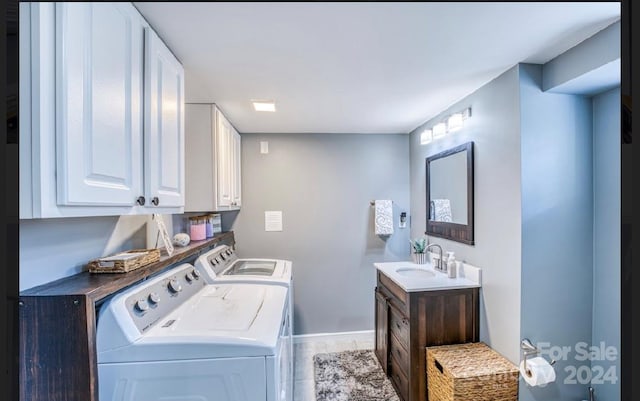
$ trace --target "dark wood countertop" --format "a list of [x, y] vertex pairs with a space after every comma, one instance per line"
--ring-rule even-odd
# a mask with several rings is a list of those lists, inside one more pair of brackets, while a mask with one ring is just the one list
[[199, 241], [193, 241], [185, 247], [175, 247], [173, 256], [168, 256], [165, 250], [161, 248], [161, 256], [159, 261], [141, 268], [125, 273], [91, 273], [87, 271], [83, 272], [48, 283], [22, 291], [19, 296], [42, 296], [79, 295], [86, 296], [94, 302], [98, 302], [108, 296], [148, 277], [199, 252], [210, 248], [219, 243], [233, 245], [235, 241], [233, 231], [221, 233], [210, 239]]

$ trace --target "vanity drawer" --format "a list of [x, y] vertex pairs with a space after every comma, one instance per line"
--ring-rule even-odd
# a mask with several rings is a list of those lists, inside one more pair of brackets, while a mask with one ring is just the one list
[[397, 309], [393, 304], [389, 304], [389, 309], [390, 313], [389, 320], [389, 329], [391, 333], [395, 336], [400, 344], [405, 347], [405, 349], [409, 347], [409, 319], [404, 316], [401, 311]]
[[378, 271], [378, 282], [379, 286], [383, 288], [383, 290], [394, 297], [394, 300], [405, 312], [408, 311], [408, 303], [409, 294], [406, 292], [398, 285], [382, 273]]
[[407, 350], [400, 342], [396, 337], [395, 334], [391, 334], [389, 344], [389, 352], [395, 359], [398, 366], [406, 376], [408, 376], [409, 370], [409, 355]]
[[396, 388], [399, 394], [401, 400], [405, 401], [408, 400], [409, 388], [409, 382], [407, 377], [404, 373], [395, 359], [393, 354], [390, 359], [389, 370], [388, 374], [390, 379]]

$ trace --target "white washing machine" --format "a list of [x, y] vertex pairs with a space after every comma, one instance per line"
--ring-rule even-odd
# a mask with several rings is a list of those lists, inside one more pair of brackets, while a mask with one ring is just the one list
[[249, 259], [239, 258], [233, 249], [227, 245], [220, 245], [199, 256], [195, 263], [195, 268], [202, 273], [208, 283], [219, 282], [258, 282], [262, 284], [272, 284], [281, 285], [287, 287], [292, 287], [292, 262], [287, 260], [273, 259]]
[[114, 296], [101, 307], [97, 324], [97, 340], [99, 387], [100, 401], [196, 401], [289, 401], [293, 398], [288, 385], [291, 380], [291, 332], [287, 288], [283, 286], [230, 283], [207, 284], [198, 271], [190, 264], [182, 265], [149, 279]]
[[[250, 283], [262, 285], [273, 285], [286, 287], [288, 291], [288, 300], [291, 331], [293, 328], [294, 317], [293, 308], [293, 284], [292, 261], [279, 259], [245, 258], [239, 258], [232, 247], [222, 244], [204, 253], [198, 257], [195, 263], [196, 270], [200, 272], [207, 282], [212, 284], [219, 283]], [[290, 375], [290, 382], [286, 383], [289, 392], [293, 393], [293, 375]], [[289, 354], [293, 356], [293, 342], [292, 339], [289, 343]], [[293, 358], [291, 358], [289, 368], [293, 373]]]

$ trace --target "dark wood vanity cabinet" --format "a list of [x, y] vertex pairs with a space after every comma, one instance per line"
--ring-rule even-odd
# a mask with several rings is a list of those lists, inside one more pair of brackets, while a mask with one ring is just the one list
[[475, 342], [479, 341], [479, 288], [474, 288], [413, 292], [407, 292], [378, 270], [375, 294], [375, 353], [383, 369], [390, 379], [402, 401], [427, 401], [426, 353], [424, 348], [430, 346]]

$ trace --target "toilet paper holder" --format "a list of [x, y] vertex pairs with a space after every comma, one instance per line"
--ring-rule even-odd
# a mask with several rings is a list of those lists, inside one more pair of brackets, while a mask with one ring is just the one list
[[[521, 340], [520, 348], [523, 350], [523, 366], [525, 371], [529, 374], [529, 370], [527, 367], [527, 357], [530, 356], [539, 354], [540, 350], [535, 346], [531, 342], [527, 337]], [[553, 359], [549, 362], [551, 366], [557, 362]]]

